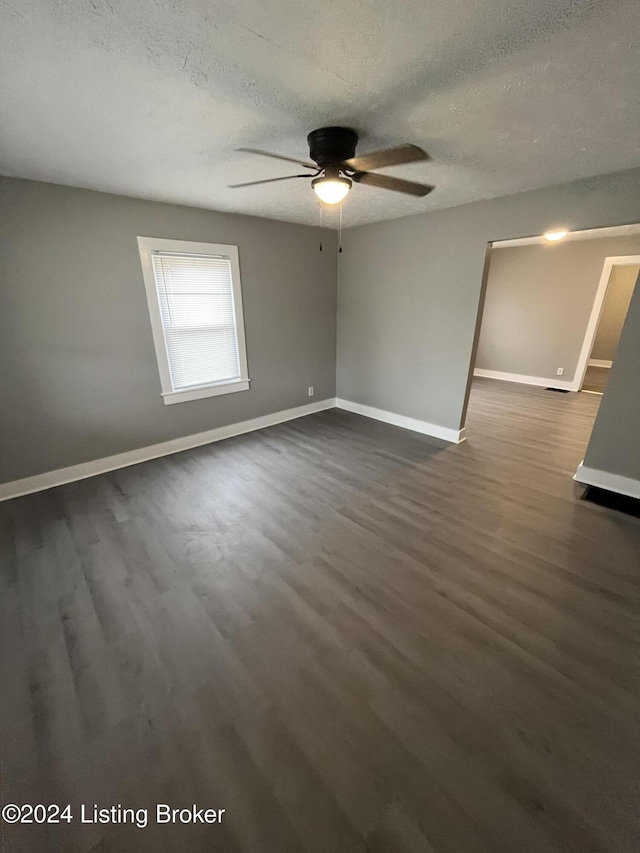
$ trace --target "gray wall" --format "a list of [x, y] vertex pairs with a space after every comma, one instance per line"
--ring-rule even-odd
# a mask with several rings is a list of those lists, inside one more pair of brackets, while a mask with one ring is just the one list
[[[334, 234], [324, 233], [325, 251], [320, 254], [318, 229], [239, 215], [230, 215], [21, 180], [0, 180], [0, 406], [0, 483], [142, 447], [311, 402], [306, 391], [313, 384], [316, 401], [335, 396], [335, 317], [336, 258]], [[163, 404], [137, 245], [136, 235], [236, 244], [239, 248], [251, 391], [167, 406]]]
[[607, 386], [600, 406], [584, 461], [585, 466], [640, 480], [640, 283], [635, 288]]
[[630, 171], [347, 230], [343, 236], [344, 251], [338, 263], [338, 345], [337, 396], [454, 429], [463, 424], [467, 387], [488, 241], [536, 235], [561, 224], [572, 230], [640, 222], [640, 168]]
[[[591, 358], [599, 360], [613, 361], [640, 268], [640, 266], [624, 266], [620, 265], [613, 268], [607, 290], [591, 354]], [[640, 251], [634, 253], [640, 254]]]
[[640, 234], [626, 237], [610, 237], [515, 247], [496, 248], [490, 252], [490, 263], [478, 350], [475, 367], [483, 369], [538, 377], [553, 380], [557, 379], [557, 368], [564, 367], [563, 381], [573, 381], [605, 259], [610, 256], [640, 254]]

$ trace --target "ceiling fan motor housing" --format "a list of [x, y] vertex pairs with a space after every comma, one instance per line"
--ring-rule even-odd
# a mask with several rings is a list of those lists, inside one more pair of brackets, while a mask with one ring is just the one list
[[354, 157], [358, 138], [357, 133], [351, 129], [340, 127], [328, 127], [315, 130], [307, 135], [311, 159], [317, 163], [319, 167], [324, 168], [328, 166], [334, 166]]

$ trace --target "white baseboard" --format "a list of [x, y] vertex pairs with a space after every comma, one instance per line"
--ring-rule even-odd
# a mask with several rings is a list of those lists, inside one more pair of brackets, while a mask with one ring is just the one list
[[576, 391], [580, 389], [574, 387], [574, 381], [563, 380], [509, 373], [498, 371], [474, 368], [474, 376], [495, 379], [517, 383], [545, 387]]
[[589, 359], [588, 364], [590, 366], [608, 368], [612, 367], [612, 360]]
[[631, 497], [640, 499], [640, 481], [630, 478], [585, 466], [581, 462], [573, 479], [583, 484], [597, 487]]
[[181, 437], [153, 445], [29, 477], [0, 485], [0, 501], [6, 500], [47, 489], [146, 461], [264, 428], [335, 407], [336, 403], [335, 397], [324, 400], [199, 433]]
[[460, 443], [466, 439], [466, 429], [456, 430], [416, 419], [400, 415], [376, 408], [337, 398], [336, 403], [337, 408], [345, 410], [400, 427], [454, 443]]

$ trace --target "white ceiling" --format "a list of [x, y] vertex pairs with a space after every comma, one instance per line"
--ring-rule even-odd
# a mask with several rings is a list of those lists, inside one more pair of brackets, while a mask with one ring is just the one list
[[240, 146], [258, 147], [307, 160], [306, 132], [329, 123], [351, 126], [361, 134], [359, 153], [406, 141], [427, 148], [433, 161], [388, 171], [438, 186], [424, 200], [356, 185], [344, 204], [344, 226], [386, 219], [640, 165], [640, 3], [636, 0], [290, 0], [6, 0], [0, 12], [0, 173], [147, 198], [308, 223], [318, 222], [318, 206], [304, 180], [247, 189], [228, 190], [227, 183], [291, 174], [288, 164], [233, 151]]

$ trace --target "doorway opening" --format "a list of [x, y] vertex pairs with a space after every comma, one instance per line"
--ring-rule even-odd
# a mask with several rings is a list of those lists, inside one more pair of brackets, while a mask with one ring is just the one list
[[585, 339], [584, 348], [586, 355], [580, 390], [586, 393], [603, 395], [607, 384], [626, 316], [636, 283], [640, 274], [640, 255], [606, 257], [604, 264]]
[[[614, 356], [633, 287], [640, 268], [640, 224], [565, 233], [562, 239], [552, 242], [540, 236], [493, 242], [488, 245], [465, 402], [474, 394], [495, 408], [530, 413], [535, 418], [545, 417], [560, 447], [576, 443], [576, 456], [586, 448]], [[554, 395], [550, 391], [569, 392]]]

